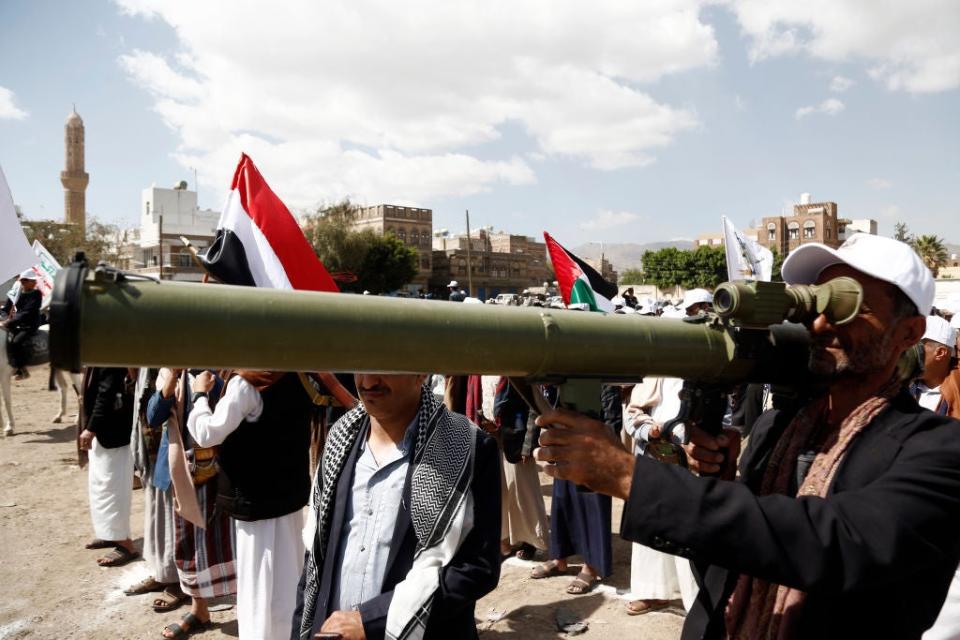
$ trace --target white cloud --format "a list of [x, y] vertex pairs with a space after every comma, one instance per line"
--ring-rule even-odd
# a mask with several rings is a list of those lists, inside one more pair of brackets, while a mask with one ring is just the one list
[[802, 52], [819, 59], [834, 62], [865, 61], [869, 67], [871, 76], [893, 90], [921, 93], [946, 91], [960, 87], [960, 11], [955, 0], [917, 0], [909, 2], [866, 0], [740, 0], [730, 5], [750, 43], [750, 59], [755, 62], [771, 57]]
[[876, 177], [868, 180], [867, 185], [876, 190], [885, 190], [890, 188], [893, 186], [891, 182], [885, 179]]
[[[700, 0], [660, 0], [655, 3], [621, 3], [611, 0], [585, 5], [575, 0], [536, 0], [518, 5], [505, 0], [408, 4], [372, 0], [342, 4], [295, 0], [272, 12], [257, 4], [147, 0], [117, 0], [124, 12], [167, 22], [175, 29], [180, 45], [173, 54], [131, 50], [119, 62], [132, 79], [154, 96], [154, 110], [180, 136], [179, 160], [200, 167], [205, 185], [222, 189], [228, 182], [240, 150], [247, 150], [280, 191], [295, 207], [351, 195], [372, 201], [409, 199], [421, 203], [443, 195], [477, 193], [498, 184], [524, 185], [536, 180], [528, 160], [563, 158], [602, 170], [642, 166], [655, 160], [655, 152], [699, 124], [693, 109], [662, 104], [641, 87], [666, 75], [715, 64], [718, 48], [713, 28], [700, 20]], [[504, 158], [477, 151], [478, 147], [500, 138], [508, 124], [529, 136]]]
[[17, 107], [14, 103], [14, 93], [5, 87], [0, 86], [0, 119], [8, 119], [21, 120], [28, 117], [29, 113]]
[[854, 83], [854, 81], [843, 76], [835, 76], [831, 81], [829, 88], [831, 92], [842, 93], [851, 87]]
[[829, 98], [817, 105], [813, 105], [801, 107], [796, 110], [795, 115], [796, 119], [801, 119], [809, 115], [816, 114], [821, 114], [835, 116], [844, 110], [845, 106], [843, 102], [834, 98]]
[[635, 213], [624, 211], [601, 210], [592, 220], [580, 223], [579, 227], [584, 230], [605, 230], [625, 225], [640, 220], [641, 216]]

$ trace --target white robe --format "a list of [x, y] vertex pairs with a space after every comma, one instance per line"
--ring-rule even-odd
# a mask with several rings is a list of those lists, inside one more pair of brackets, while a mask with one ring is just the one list
[[133, 472], [133, 459], [130, 445], [114, 448], [103, 448], [94, 437], [88, 458], [88, 488], [91, 517], [96, 538], [108, 541], [121, 541], [129, 539], [131, 534], [130, 522], [131, 512]]
[[[668, 554], [634, 543], [631, 556], [630, 600], [673, 600], [681, 597], [685, 610], [689, 610], [696, 597], [698, 589], [687, 558]], [[679, 414], [681, 402], [679, 396], [683, 381], [676, 378], [651, 378], [634, 387], [628, 412], [624, 417], [625, 430], [640, 434], [634, 430], [634, 422], [647, 415], [657, 424], [662, 425]], [[645, 443], [638, 440], [635, 450], [639, 455]], [[646, 405], [650, 398], [656, 399], [654, 406]]]
[[[297, 589], [302, 568], [305, 550], [302, 536], [303, 522], [302, 509], [277, 518], [248, 522], [235, 520], [236, 546], [237, 608], [238, 629], [241, 640], [289, 640]], [[205, 398], [199, 398], [188, 418], [188, 430], [199, 446], [213, 446], [222, 443], [244, 420], [257, 421], [263, 410], [263, 401], [258, 391], [240, 376], [234, 376], [228, 383], [223, 396], [212, 414]]]
[[922, 640], [960, 640], [960, 570], [958, 570], [951, 581], [945, 602], [933, 626], [922, 635]]
[[305, 550], [302, 538], [303, 512], [299, 510], [281, 517], [251, 522], [236, 521], [237, 613], [239, 636], [241, 640], [290, 640], [298, 585], [302, 570]]

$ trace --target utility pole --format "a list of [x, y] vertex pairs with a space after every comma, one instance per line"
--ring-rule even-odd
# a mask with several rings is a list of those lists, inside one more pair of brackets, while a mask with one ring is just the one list
[[163, 244], [162, 240], [163, 228], [163, 209], [161, 205], [159, 216], [158, 233], [159, 255], [158, 263], [159, 265], [159, 279], [163, 280]]
[[468, 296], [472, 296], [472, 264], [471, 251], [472, 237], [470, 231], [469, 210], [466, 210], [466, 222], [467, 244], [467, 278], [468, 290], [467, 288]]

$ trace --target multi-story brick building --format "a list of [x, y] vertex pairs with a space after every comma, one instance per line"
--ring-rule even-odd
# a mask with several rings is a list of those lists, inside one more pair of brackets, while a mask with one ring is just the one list
[[[479, 229], [472, 232], [469, 241], [470, 276], [473, 296], [484, 300], [502, 293], [517, 293], [534, 286], [540, 286], [554, 278], [546, 263], [546, 245], [530, 237], [502, 232], [494, 232], [490, 229]], [[430, 280], [430, 289], [439, 295], [445, 294], [447, 283], [455, 279], [464, 290], [468, 288], [468, 239], [465, 235], [453, 236], [440, 232], [433, 237], [433, 274]]]
[[433, 269], [432, 260], [432, 209], [427, 209], [384, 204], [356, 208], [351, 227], [356, 231], [371, 230], [379, 234], [392, 233], [407, 246], [416, 250], [418, 255], [418, 273], [407, 289], [414, 292], [426, 288]]
[[804, 243], [819, 242], [831, 247], [837, 247], [842, 243], [841, 232], [844, 224], [850, 221], [838, 219], [837, 204], [833, 202], [811, 203], [809, 194], [802, 194], [800, 203], [793, 206], [793, 215], [764, 217], [761, 226], [760, 243], [775, 249], [783, 256]]

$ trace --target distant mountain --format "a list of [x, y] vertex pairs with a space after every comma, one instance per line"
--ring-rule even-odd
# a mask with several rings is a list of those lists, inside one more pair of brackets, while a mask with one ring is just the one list
[[[685, 250], [694, 248], [694, 242], [687, 240], [675, 240], [673, 241], [642, 243], [603, 243], [602, 248], [604, 256], [618, 272], [633, 268], [640, 268], [644, 251], [655, 251], [667, 247], [673, 247]], [[598, 259], [601, 253], [601, 245], [597, 243], [591, 243], [573, 247], [569, 250], [581, 258]]]

